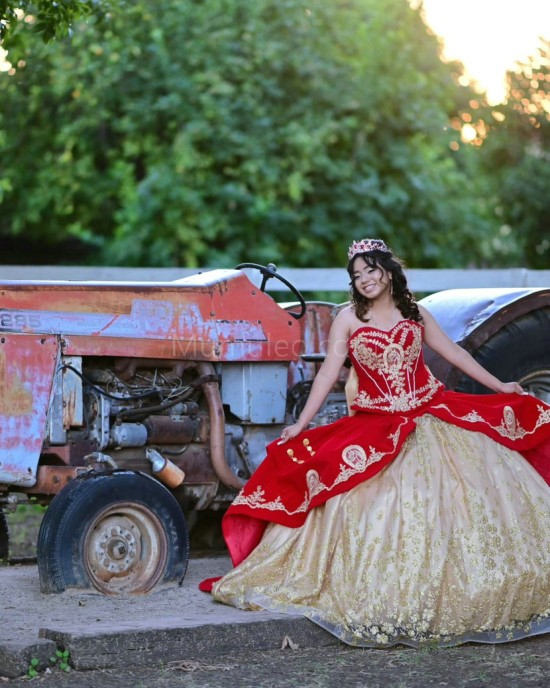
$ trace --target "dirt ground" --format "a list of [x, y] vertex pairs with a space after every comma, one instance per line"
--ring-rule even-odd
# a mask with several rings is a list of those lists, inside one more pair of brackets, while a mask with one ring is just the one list
[[[302, 648], [288, 638], [283, 649], [251, 653], [245, 646], [237, 653], [226, 655], [213, 653], [189, 659], [169, 662], [147, 668], [135, 666], [105, 670], [63, 672], [55, 662], [49, 670], [33, 678], [23, 676], [16, 679], [0, 679], [0, 684], [13, 688], [30, 684], [42, 688], [210, 688], [334, 688], [425, 688], [429, 686], [456, 688], [499, 688], [509, 686], [516, 688], [550, 688], [550, 634], [509, 644], [493, 645], [466, 645], [450, 649], [424, 650], [397, 648], [390, 650], [357, 649], [338, 644], [321, 648]], [[8, 516], [12, 556], [21, 561], [32, 561], [41, 515], [40, 509], [29, 506], [17, 514]], [[90, 612], [89, 605], [105, 606], [106, 599], [98, 595], [88, 595], [81, 609]]]
[[[245, 649], [239, 654], [172, 662], [156, 668], [132, 668], [122, 671], [61, 672], [57, 668], [32, 680], [32, 685], [42, 688], [240, 688], [334, 688], [426, 688], [430, 686], [456, 688], [541, 688], [550, 686], [550, 639], [539, 637], [516, 643], [496, 646], [470, 645], [449, 649], [422, 651], [408, 649], [380, 650], [362, 650], [339, 645], [328, 648], [303, 649], [287, 647], [279, 650], [250, 654]], [[29, 685], [29, 679], [24, 677], [5, 682], [9, 688]]]

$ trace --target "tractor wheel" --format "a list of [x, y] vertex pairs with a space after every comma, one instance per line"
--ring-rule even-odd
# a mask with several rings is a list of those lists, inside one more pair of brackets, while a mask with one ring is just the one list
[[178, 503], [166, 487], [147, 475], [126, 471], [94, 474], [73, 480], [53, 499], [44, 516], [38, 536], [37, 555], [41, 591], [45, 593], [61, 592], [70, 587], [95, 589], [104, 594], [134, 594], [147, 593], [158, 583], [182, 579], [186, 571], [189, 555], [189, 540], [186, 522]]
[[[527, 392], [550, 404], [550, 349], [548, 345], [550, 338], [550, 308], [541, 308], [528, 313], [507, 324], [473, 353], [474, 358], [484, 367], [502, 381], [518, 381]], [[461, 392], [486, 393], [491, 391], [464, 375], [455, 389]]]
[[0, 510], [0, 564], [7, 563], [9, 556], [9, 534], [7, 522], [4, 512]]

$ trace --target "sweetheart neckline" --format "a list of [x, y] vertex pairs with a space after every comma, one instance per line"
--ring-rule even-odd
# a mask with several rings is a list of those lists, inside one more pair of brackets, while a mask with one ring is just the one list
[[361, 326], [354, 331], [348, 338], [348, 343], [353, 338], [354, 338], [357, 333], [365, 329], [369, 329], [384, 333], [385, 334], [389, 334], [396, 328], [400, 325], [407, 322], [414, 323], [420, 325], [417, 321], [414, 321], [408, 318], [404, 318], [396, 323], [396, 324], [387, 330], [370, 325]]

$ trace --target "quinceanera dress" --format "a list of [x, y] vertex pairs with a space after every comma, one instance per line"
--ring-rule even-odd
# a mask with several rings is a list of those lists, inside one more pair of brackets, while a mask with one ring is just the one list
[[508, 641], [550, 631], [550, 489], [545, 481], [550, 481], [550, 407], [532, 396], [513, 394], [468, 395], [445, 390], [424, 364], [422, 353], [422, 324], [405, 319], [387, 332], [366, 325], [355, 332], [349, 340], [350, 357], [360, 382], [353, 409], [357, 412], [332, 424], [308, 430], [282, 446], [273, 441], [264, 460], [228, 510], [223, 523], [225, 537], [235, 568], [212, 586], [214, 599], [244, 609], [262, 609], [304, 615], [350, 645], [383, 648], [400, 642], [415, 647], [427, 642], [445, 646], [469, 641], [490, 642]]

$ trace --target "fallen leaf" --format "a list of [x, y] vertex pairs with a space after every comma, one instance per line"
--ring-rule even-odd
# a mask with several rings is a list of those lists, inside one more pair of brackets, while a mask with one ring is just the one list
[[178, 670], [186, 672], [203, 671], [228, 671], [236, 667], [238, 665], [215, 665], [203, 664], [197, 661], [189, 660], [179, 660], [181, 661], [170, 662], [167, 667], [172, 670]]
[[289, 648], [293, 650], [299, 649], [299, 645], [298, 644], [293, 642], [291, 638], [288, 635], [284, 637], [282, 642], [281, 649]]

